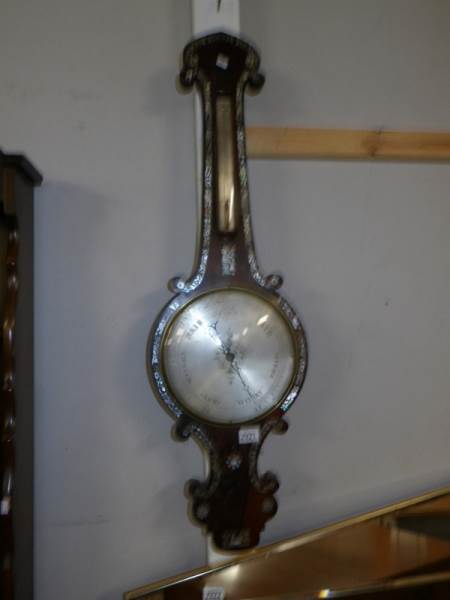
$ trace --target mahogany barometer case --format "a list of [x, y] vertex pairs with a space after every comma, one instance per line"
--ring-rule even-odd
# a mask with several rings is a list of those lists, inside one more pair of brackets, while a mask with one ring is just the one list
[[252, 234], [246, 159], [244, 115], [244, 92], [248, 89], [255, 92], [263, 86], [264, 79], [258, 71], [260, 59], [254, 48], [240, 39], [223, 33], [219, 33], [193, 40], [184, 50], [180, 82], [186, 88], [196, 87], [202, 99], [203, 134], [202, 206], [200, 218], [198, 250], [192, 275], [187, 279], [175, 278], [168, 285], [174, 295], [157, 317], [149, 338], [147, 361], [150, 379], [157, 398], [175, 419], [175, 434], [184, 441], [192, 435], [209, 455], [209, 475], [205, 481], [191, 480], [188, 484], [191, 515], [211, 534], [216, 545], [225, 550], [248, 548], [257, 544], [265, 522], [275, 514], [277, 505], [274, 495], [278, 487], [277, 477], [271, 472], [260, 474], [257, 467], [258, 454], [265, 438], [271, 431], [282, 432], [288, 428], [283, 416], [298, 396], [304, 380], [307, 363], [307, 345], [301, 322], [294, 309], [277, 291], [283, 282], [279, 275], [262, 275], [257, 262]]

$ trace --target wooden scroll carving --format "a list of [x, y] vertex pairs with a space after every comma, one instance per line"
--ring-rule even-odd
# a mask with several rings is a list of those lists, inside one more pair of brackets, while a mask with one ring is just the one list
[[1, 346], [1, 377], [2, 385], [0, 411], [1, 419], [1, 444], [0, 448], [1, 464], [1, 498], [0, 502], [2, 565], [1, 575], [2, 579], [2, 592], [5, 599], [13, 598], [13, 561], [14, 549], [13, 516], [14, 478], [15, 459], [14, 440], [16, 424], [15, 417], [15, 368], [14, 349], [18, 283], [17, 264], [19, 248], [17, 222], [15, 218], [2, 215], [2, 234], [6, 239], [6, 256], [4, 260], [1, 286], [3, 310]]
[[2, 384], [0, 398], [0, 600], [20, 600], [33, 597], [33, 188], [41, 183], [43, 177], [23, 155], [4, 154], [0, 149], [0, 316], [1, 326], [0, 375]]

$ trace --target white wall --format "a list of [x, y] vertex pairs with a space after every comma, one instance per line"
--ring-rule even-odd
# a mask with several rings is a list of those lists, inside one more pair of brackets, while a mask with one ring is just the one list
[[190, 270], [194, 250], [192, 242], [195, 218], [192, 98], [177, 94], [175, 86], [180, 51], [190, 35], [190, 3], [174, 1], [66, 0], [4, 0], [0, 5], [1, 82], [0, 91], [0, 144], [6, 151], [23, 150], [42, 171], [46, 180], [36, 197], [36, 581], [36, 600], [116, 599], [128, 588], [205, 562], [205, 551], [199, 532], [187, 521], [183, 484], [188, 477], [202, 475], [202, 462], [195, 444], [174, 444], [170, 438], [171, 421], [152, 398], [146, 374], [144, 355], [148, 330], [161, 305], [170, 297], [165, 283], [173, 274]]
[[[172, 275], [190, 271], [195, 223], [192, 101], [174, 90], [179, 53], [190, 35], [190, 8], [187, 0], [3, 1], [0, 5], [0, 144], [5, 151], [24, 150], [45, 175], [45, 184], [37, 193], [36, 230], [36, 600], [116, 599], [126, 589], [205, 562], [204, 544], [198, 529], [187, 522], [183, 481], [202, 474], [202, 457], [193, 443], [175, 444], [169, 436], [171, 421], [152, 398], [145, 373], [144, 352], [149, 325], [169, 294], [164, 284]], [[266, 443], [262, 465], [278, 470], [281, 480], [279, 513], [266, 529], [267, 541], [449, 481], [450, 384], [447, 375], [450, 358], [450, 166], [440, 165], [309, 162], [253, 162], [250, 170], [255, 229], [261, 265], [266, 271], [283, 268], [286, 293], [302, 314], [310, 345], [310, 368], [304, 392], [290, 413], [291, 431]], [[307, 0], [242, 0], [241, 30], [260, 46], [268, 82], [259, 97], [248, 99], [247, 114], [251, 123], [450, 129], [450, 85], [448, 74], [450, 3], [426, 0]]]
[[[450, 249], [450, 165], [441, 164], [369, 163], [321, 161], [254, 161], [250, 170], [252, 205], [260, 263], [267, 272], [281, 268], [285, 276], [284, 291], [300, 311], [309, 338], [310, 366], [303, 393], [288, 416], [292, 427], [284, 437], [272, 437], [265, 446], [263, 465], [277, 468], [281, 481], [278, 516], [268, 525], [264, 538], [268, 541], [450, 482]], [[436, 0], [282, 0], [242, 0], [241, 29], [261, 50], [267, 82], [260, 95], [247, 101], [248, 124], [450, 130], [450, 79], [448, 75], [450, 3]]]

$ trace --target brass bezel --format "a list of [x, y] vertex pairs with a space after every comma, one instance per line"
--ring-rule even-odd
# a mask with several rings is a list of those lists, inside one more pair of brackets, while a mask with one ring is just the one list
[[[279, 304], [279, 294], [265, 292], [257, 288], [231, 285], [229, 286], [220, 286], [208, 289], [186, 298], [185, 302], [176, 310], [166, 324], [161, 339], [159, 354], [160, 370], [163, 376], [165, 384], [173, 400], [182, 412], [194, 420], [206, 425], [221, 428], [238, 428], [242, 426], [256, 424], [263, 421], [270, 415], [279, 409], [294, 387], [299, 373], [300, 365], [299, 332], [294, 328]], [[265, 301], [275, 309], [285, 322], [293, 343], [294, 359], [294, 366], [292, 375], [289, 382], [279, 400], [269, 409], [257, 417], [243, 421], [238, 421], [231, 423], [209, 420], [198, 415], [186, 407], [173, 390], [166, 372], [164, 356], [165, 343], [174, 322], [184, 310], [194, 302], [206, 296], [226, 291], [236, 291], [255, 296]]]

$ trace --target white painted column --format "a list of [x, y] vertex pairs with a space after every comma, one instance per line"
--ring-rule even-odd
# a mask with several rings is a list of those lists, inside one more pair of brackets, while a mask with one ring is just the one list
[[[192, 0], [192, 23], [193, 35], [196, 37], [216, 31], [225, 31], [235, 35], [239, 34], [240, 26], [240, 9], [239, 4], [240, 0]], [[201, 197], [202, 165], [202, 130], [201, 107], [199, 95], [196, 93], [194, 102], [195, 120], [196, 144], [197, 186], [198, 210], [200, 210]], [[213, 547], [210, 537], [207, 537], [207, 560], [210, 565], [216, 564], [236, 556], [236, 552], [232, 554], [220, 552]], [[205, 455], [205, 473], [207, 476], [209, 465]]]
[[240, 29], [240, 15], [239, 0], [192, 0], [192, 14], [193, 32], [196, 36], [219, 30], [225, 30], [234, 34], [238, 34]]

